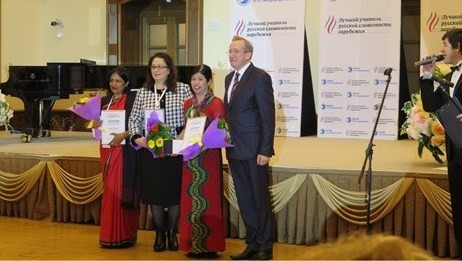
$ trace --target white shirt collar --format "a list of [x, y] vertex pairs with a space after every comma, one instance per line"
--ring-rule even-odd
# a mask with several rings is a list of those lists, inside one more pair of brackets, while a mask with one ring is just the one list
[[245, 73], [246, 69], [250, 66], [251, 62], [248, 62], [247, 64], [243, 66], [240, 70], [236, 71], [239, 73], [239, 78], [241, 78], [244, 73]]

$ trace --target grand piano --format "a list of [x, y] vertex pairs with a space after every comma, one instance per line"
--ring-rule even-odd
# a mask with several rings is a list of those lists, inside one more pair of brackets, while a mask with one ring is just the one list
[[[49, 63], [45, 66], [9, 66], [9, 77], [6, 83], [0, 83], [0, 89], [3, 94], [12, 96], [21, 99], [24, 104], [24, 129], [20, 130], [23, 134], [21, 138], [23, 142], [31, 142], [31, 138], [43, 137], [47, 137], [51, 135], [51, 118], [53, 106], [56, 100], [69, 98], [71, 94], [82, 94], [84, 90], [107, 90], [110, 71], [116, 66], [110, 65], [97, 65], [92, 61], [82, 59], [77, 63]], [[132, 73], [133, 88], [141, 88], [148, 70], [147, 66], [133, 65], [123, 65]], [[178, 80], [185, 83], [189, 83], [190, 75], [194, 66], [177, 66], [179, 79]]]

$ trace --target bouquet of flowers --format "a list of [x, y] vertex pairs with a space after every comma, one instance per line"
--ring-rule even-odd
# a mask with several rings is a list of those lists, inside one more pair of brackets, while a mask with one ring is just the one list
[[405, 103], [402, 109], [406, 114], [406, 120], [401, 127], [400, 134], [407, 134], [410, 139], [418, 140], [418, 154], [420, 158], [423, 152], [423, 148], [425, 148], [431, 152], [435, 160], [440, 163], [445, 162], [440, 158], [444, 156], [445, 136], [445, 131], [443, 127], [437, 119], [434, 113], [428, 113], [423, 110], [420, 93], [415, 93], [411, 95], [411, 100]]
[[203, 145], [208, 148], [216, 148], [233, 147], [232, 143], [228, 125], [224, 119], [220, 119], [216, 118], [208, 127], [204, 132], [202, 140]]
[[201, 142], [189, 146], [181, 151], [184, 161], [187, 161], [195, 157], [200, 154], [203, 149], [209, 149], [229, 147], [233, 147], [229, 130], [227, 122], [221, 118], [217, 118], [212, 121], [204, 132], [202, 138]]
[[90, 121], [99, 119], [99, 118], [101, 111], [101, 95], [98, 94], [93, 97], [85, 97], [79, 100], [78, 102], [68, 109], [84, 119]]
[[153, 157], [161, 157], [165, 156], [164, 151], [164, 141], [172, 139], [170, 131], [171, 131], [171, 127], [163, 124], [159, 119], [156, 112], [154, 111], [150, 114], [150, 118], [147, 121], [147, 127], [148, 131], [147, 138], [146, 142], [148, 147], [151, 151], [153, 153]]
[[11, 109], [8, 102], [6, 100], [5, 95], [1, 93], [1, 89], [0, 91], [0, 126], [5, 126], [7, 129], [10, 125], [9, 124], [10, 119], [13, 117], [13, 110], [11, 110]]
[[[68, 109], [89, 122], [87, 128], [93, 128], [94, 120], [98, 120], [100, 116], [101, 112], [101, 95], [98, 94], [92, 97], [85, 97], [81, 99], [75, 104], [73, 106], [68, 108]], [[101, 129], [94, 129], [94, 135], [96, 140], [101, 140]]]

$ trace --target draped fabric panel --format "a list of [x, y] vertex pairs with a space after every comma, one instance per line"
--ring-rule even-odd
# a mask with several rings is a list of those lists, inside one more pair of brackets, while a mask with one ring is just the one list
[[47, 166], [54, 183], [57, 189], [63, 197], [72, 203], [81, 205], [86, 204], [92, 202], [101, 196], [103, 192], [103, 187], [102, 172], [96, 175], [88, 178], [75, 176], [67, 172], [56, 163], [54, 162], [47, 162]]
[[[103, 183], [99, 160], [74, 158], [48, 159], [44, 160], [28, 158], [2, 157], [0, 161], [0, 215], [61, 222], [90, 223], [99, 224], [100, 199], [103, 189]], [[337, 239], [339, 235], [353, 231], [365, 229], [366, 219], [365, 186], [357, 184], [357, 176], [345, 173], [319, 174], [304, 174], [290, 173], [273, 168], [271, 192], [277, 224], [277, 241], [295, 244], [304, 244], [308, 245]], [[405, 177], [397, 175], [376, 175], [372, 181], [371, 222], [373, 232], [394, 234], [402, 236], [431, 251], [438, 256], [456, 256], [456, 247], [452, 228], [450, 201], [446, 176], [421, 178], [418, 174], [409, 174]], [[245, 237], [245, 227], [239, 214], [232, 179], [228, 172], [224, 172], [224, 195], [227, 200], [226, 219], [228, 236], [241, 238]], [[146, 206], [142, 204], [139, 229], [152, 229], [152, 219]]]
[[16, 175], [11, 173], [4, 172], [0, 170], [0, 199], [7, 201], [18, 201], [22, 199], [28, 195], [37, 182], [45, 172], [46, 168], [46, 162], [40, 162], [30, 169], [26, 171], [20, 175]]
[[[70, 159], [42, 160], [27, 158], [19, 159], [7, 156], [0, 159], [0, 212], [1, 216], [24, 217], [39, 220], [46, 220], [62, 222], [89, 223], [99, 224], [100, 208], [100, 196], [102, 192], [102, 178], [99, 159], [94, 160], [86, 159]], [[29, 193], [22, 195], [24, 184], [28, 186]], [[36, 180], [35, 184], [30, 186], [31, 180]], [[15, 199], [12, 195], [18, 195]], [[60, 182], [55, 183], [54, 179]]]
[[[43, 189], [46, 185], [44, 176], [41, 176], [37, 183], [32, 187], [27, 195], [18, 201], [5, 201], [2, 196], [0, 199], [0, 215], [5, 216], [24, 217], [32, 219], [42, 219], [45, 218], [34, 210], [36, 209], [40, 210], [42, 209], [36, 206], [42, 205], [47, 206], [48, 202], [41, 201], [41, 197], [44, 193]], [[0, 187], [2, 195], [5, 191], [2, 189], [10, 186], [5, 184], [6, 179], [5, 179], [3, 174], [6, 173], [16, 174], [24, 172], [35, 167], [39, 162], [38, 160], [30, 158], [19, 160], [9, 157], [2, 157], [0, 160], [0, 170], [3, 170], [0, 174]], [[12, 196], [6, 196], [9, 198]]]

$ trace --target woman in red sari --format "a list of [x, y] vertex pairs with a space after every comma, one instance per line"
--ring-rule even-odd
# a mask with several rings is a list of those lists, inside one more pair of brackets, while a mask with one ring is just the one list
[[[137, 235], [139, 216], [138, 186], [136, 172], [136, 152], [132, 147], [128, 145], [128, 131], [121, 133], [113, 133], [114, 138], [110, 141], [108, 145], [100, 144], [100, 154], [104, 180], [104, 189], [102, 197], [101, 210], [100, 233], [99, 243], [102, 247], [111, 248], [120, 248], [133, 246], [137, 240]], [[111, 73], [109, 82], [110, 90], [109, 94], [102, 98], [102, 110], [125, 110], [125, 127], [127, 130], [127, 122], [136, 93], [132, 92], [128, 94], [130, 81], [128, 71], [122, 67], [116, 67]], [[99, 126], [105, 123], [99, 122], [96, 124]], [[125, 145], [121, 144], [125, 139]]]
[[[225, 242], [222, 201], [223, 197], [222, 174], [222, 158], [221, 149], [204, 149], [198, 156], [184, 163], [183, 168], [180, 219], [179, 223], [180, 245], [180, 250], [187, 252], [187, 257], [192, 258], [213, 258], [217, 257], [216, 252], [225, 250]], [[200, 116], [207, 116], [207, 124], [216, 118], [224, 118], [225, 112], [223, 101], [217, 97], [215, 97], [210, 89], [212, 77], [212, 70], [206, 65], [198, 65], [192, 72], [191, 83], [191, 87], [194, 93], [194, 97], [185, 101], [184, 106], [184, 110], [186, 119]]]

